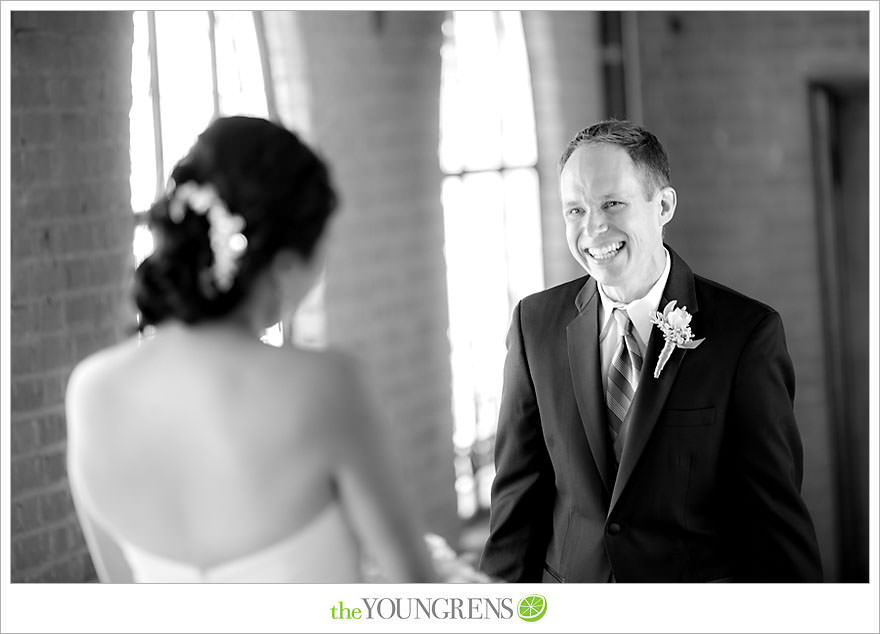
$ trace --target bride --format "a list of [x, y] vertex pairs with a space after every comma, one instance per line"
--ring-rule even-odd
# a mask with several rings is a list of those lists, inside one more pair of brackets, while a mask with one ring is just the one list
[[67, 392], [68, 468], [76, 509], [101, 582], [362, 582], [365, 557], [385, 581], [398, 582], [434, 581], [434, 573], [426, 549], [402, 500], [405, 496], [365, 390], [351, 361], [340, 353], [269, 347], [259, 342], [260, 331], [292, 311], [311, 286], [321, 266], [322, 236], [336, 201], [324, 163], [292, 133], [263, 119], [235, 117], [218, 119], [201, 134], [189, 154], [174, 167], [168, 192], [148, 212], [157, 248], [136, 271], [135, 298], [141, 314], [141, 328], [155, 328], [154, 336], [122, 343], [80, 362], [70, 379]]

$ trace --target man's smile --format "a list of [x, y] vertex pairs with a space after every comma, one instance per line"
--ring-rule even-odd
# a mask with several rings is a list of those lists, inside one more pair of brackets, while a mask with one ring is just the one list
[[599, 247], [591, 247], [584, 250], [589, 257], [597, 262], [608, 262], [621, 252], [626, 243], [623, 241], [619, 241]]

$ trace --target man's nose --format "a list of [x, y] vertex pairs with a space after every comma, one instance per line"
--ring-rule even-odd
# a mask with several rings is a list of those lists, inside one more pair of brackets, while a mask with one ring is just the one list
[[583, 215], [582, 222], [583, 229], [588, 235], [593, 236], [598, 235], [607, 230], [607, 225], [605, 215], [601, 210], [587, 209]]

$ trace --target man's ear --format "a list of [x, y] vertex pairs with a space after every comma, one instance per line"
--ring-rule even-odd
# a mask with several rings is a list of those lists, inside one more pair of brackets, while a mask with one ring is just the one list
[[677, 194], [674, 188], [667, 186], [661, 189], [659, 193], [660, 215], [661, 226], [664, 226], [671, 221], [675, 213], [677, 202]]

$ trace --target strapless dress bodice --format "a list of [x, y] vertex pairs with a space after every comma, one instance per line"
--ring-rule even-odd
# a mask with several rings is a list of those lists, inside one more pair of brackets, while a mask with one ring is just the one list
[[136, 582], [157, 583], [356, 583], [362, 581], [360, 548], [340, 505], [333, 503], [308, 524], [293, 535], [253, 553], [206, 568], [158, 556], [117, 537]]

